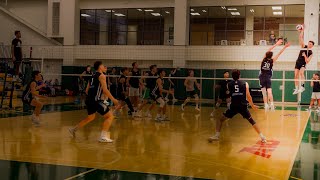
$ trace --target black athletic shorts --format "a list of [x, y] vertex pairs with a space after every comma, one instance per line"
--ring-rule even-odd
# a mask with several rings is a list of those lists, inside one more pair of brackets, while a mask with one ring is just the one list
[[240, 114], [244, 117], [242, 118], [248, 119], [252, 116], [251, 115], [248, 109], [247, 105], [236, 106], [232, 106], [231, 104], [230, 110], [229, 108], [225, 113], [222, 114], [226, 117], [229, 118], [235, 117], [234, 116], [239, 113]]
[[31, 105], [31, 103], [34, 98], [30, 97], [28, 98], [23, 98], [22, 101], [25, 105], [26, 104]]
[[156, 101], [163, 96], [159, 95], [161, 94], [156, 94], [150, 93], [150, 96], [152, 100]]
[[300, 70], [302, 67], [306, 68], [306, 63], [304, 62], [296, 61], [295, 69], [296, 69]]
[[218, 97], [218, 99], [220, 99], [224, 100], [228, 98], [230, 98], [230, 94], [227, 94], [227, 90], [222, 89], [221, 88], [220, 93]]
[[194, 96], [199, 94], [194, 90], [195, 91], [187, 91], [187, 97], [194, 98], [196, 97]]
[[268, 89], [271, 88], [271, 77], [273, 76], [261, 74], [260, 73], [259, 78], [260, 88], [264, 88]]
[[102, 115], [102, 116], [106, 114], [110, 111], [109, 106], [104, 103], [104, 101], [97, 101], [86, 99], [86, 100], [85, 104], [86, 103], [88, 115], [91, 115], [97, 112]]

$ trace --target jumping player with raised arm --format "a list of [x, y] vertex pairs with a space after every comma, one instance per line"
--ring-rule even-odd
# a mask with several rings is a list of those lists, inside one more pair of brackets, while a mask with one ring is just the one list
[[216, 134], [208, 139], [209, 142], [215, 141], [219, 141], [220, 136], [220, 132], [222, 128], [222, 124], [225, 120], [230, 119], [239, 113], [240, 114], [246, 119], [247, 119], [252, 126], [259, 135], [261, 139], [261, 142], [266, 143], [266, 139], [265, 137], [261, 132], [257, 124], [253, 119], [248, 109], [248, 100], [250, 105], [254, 110], [255, 110], [259, 109], [254, 104], [252, 100], [252, 98], [249, 91], [249, 86], [247, 82], [239, 80], [240, 76], [240, 71], [236, 69], [232, 71], [232, 76], [233, 80], [229, 83], [228, 84], [228, 89], [231, 96], [231, 102], [230, 109], [229, 109], [225, 112], [220, 120], [216, 120]]
[[[300, 31], [299, 36], [299, 41], [301, 48], [305, 48], [301, 50], [300, 50], [298, 58], [296, 61], [295, 70], [295, 77], [294, 75], [295, 83], [295, 88], [293, 93], [294, 95], [300, 93], [304, 91], [305, 89], [304, 85], [305, 77], [304, 73], [306, 68], [306, 64], [308, 64], [311, 60], [313, 56], [313, 53], [311, 49], [313, 48], [314, 44], [314, 42], [313, 41], [309, 41], [307, 46], [304, 43], [304, 30], [302, 29], [303, 30], [298, 30]], [[301, 86], [299, 89], [299, 77], [302, 79]]]
[[[273, 53], [272, 50], [277, 46], [282, 44], [283, 42], [281, 38], [280, 40], [267, 51], [261, 63], [260, 72], [259, 76], [260, 86], [262, 93], [263, 97], [264, 105], [265, 110], [269, 110], [269, 107], [272, 111], [273, 110], [275, 109], [273, 99], [272, 88], [271, 84], [271, 80], [273, 73], [273, 66], [285, 49], [290, 46], [290, 43], [287, 43], [276, 56], [273, 57]], [[269, 104], [270, 102], [270, 106]]]

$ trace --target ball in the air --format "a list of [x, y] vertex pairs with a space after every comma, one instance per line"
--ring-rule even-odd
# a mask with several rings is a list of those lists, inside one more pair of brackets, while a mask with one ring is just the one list
[[303, 30], [304, 26], [303, 28], [303, 25], [299, 24], [296, 26], [296, 28], [299, 32], [299, 30]]

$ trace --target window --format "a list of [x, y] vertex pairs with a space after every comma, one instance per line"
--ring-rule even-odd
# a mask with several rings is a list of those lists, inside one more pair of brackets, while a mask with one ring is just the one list
[[80, 40], [80, 43], [84, 45], [159, 45], [170, 45], [173, 39], [174, 13], [174, 8], [154, 8], [142, 9], [136, 8], [138, 9], [117, 9], [95, 10], [81, 10]]

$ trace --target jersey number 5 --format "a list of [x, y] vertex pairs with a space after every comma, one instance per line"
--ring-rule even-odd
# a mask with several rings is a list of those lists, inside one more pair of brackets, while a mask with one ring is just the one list
[[235, 88], [235, 92], [238, 93], [239, 91], [239, 85], [235, 85], [234, 88]]

